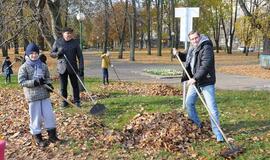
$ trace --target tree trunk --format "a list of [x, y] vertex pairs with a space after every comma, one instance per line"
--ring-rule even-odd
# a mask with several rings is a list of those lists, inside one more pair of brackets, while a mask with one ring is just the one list
[[122, 31], [120, 33], [120, 37], [119, 41], [120, 43], [120, 48], [118, 58], [121, 59], [123, 58], [123, 52], [125, 39], [126, 29], [127, 18], [128, 14], [127, 15], [128, 9], [128, 0], [126, 0], [125, 5], [125, 14], [124, 23], [122, 27]]
[[[235, 1], [235, 9], [233, 9], [233, 0], [231, 0], [231, 15], [230, 30], [230, 39], [229, 44], [230, 42], [228, 53], [231, 54], [232, 54], [232, 50], [234, 37], [235, 31], [235, 25], [237, 17], [237, 16], [238, 0]], [[235, 10], [234, 15], [233, 17], [233, 10]]]
[[215, 8], [215, 15], [214, 20], [215, 18], [215, 24], [214, 22], [212, 29], [213, 27], [213, 34], [214, 32], [213, 36], [214, 34], [214, 39], [216, 46], [216, 53], [219, 53], [219, 48], [220, 32], [220, 25], [221, 27], [219, 12], [217, 8]]
[[[29, 43], [27, 36], [27, 30], [24, 28], [22, 32], [23, 38], [23, 43], [24, 51], [25, 51], [27, 46]], [[20, 13], [21, 18], [22, 16], [22, 21], [24, 21], [25, 20], [24, 15], [23, 9], [21, 9], [19, 15]]]
[[104, 28], [105, 26], [104, 31], [104, 45], [103, 52], [106, 53], [108, 48], [108, 42], [109, 26], [109, 14], [108, 12], [109, 8], [109, 4], [108, 0], [104, 0], [104, 4], [105, 8], [103, 9], [105, 9], [104, 13], [105, 11], [105, 15]]
[[147, 20], [147, 54], [150, 55], [151, 55], [151, 38], [152, 40], [151, 35], [151, 7], [150, 9], [151, 5], [151, 1], [150, 0], [146, 0]]
[[142, 31], [140, 37], [140, 43], [139, 41], [140, 45], [140, 50], [144, 49], [143, 48], [144, 40], [143, 37], [144, 39], [144, 33]]
[[[4, 29], [4, 24], [3, 26], [5, 18], [1, 13], [0, 15], [0, 31], [2, 32]], [[6, 44], [3, 44], [1, 47], [2, 52], [2, 56], [4, 57], [8, 56], [7, 47], [6, 49]], [[4, 40], [4, 35], [2, 34], [0, 34], [0, 44], [2, 44]], [[1, 11], [3, 9], [2, 6], [3, 8], [3, 3], [4, 2], [0, 1], [0, 7]]]
[[51, 47], [52, 49], [52, 45], [54, 42], [54, 36], [52, 36], [51, 32], [48, 25], [47, 24], [43, 18], [43, 10], [45, 6], [46, 1], [42, 0], [38, 0], [35, 4], [34, 1], [30, 1], [30, 7], [33, 12], [34, 14], [35, 12], [34, 18], [36, 22], [38, 25], [39, 30], [41, 33], [46, 42], [50, 49]]
[[130, 61], [135, 61], [135, 49], [136, 33], [136, 29], [137, 31], [136, 27], [137, 15], [136, 4], [136, 0], [132, 0], [133, 15], [132, 13], [131, 18], [131, 33], [130, 48]]
[[[15, 36], [13, 40], [14, 48], [14, 54], [17, 54], [18, 56], [19, 52], [19, 45], [18, 36]], [[15, 34], [16, 34], [16, 33], [15, 32]]]
[[39, 47], [41, 50], [45, 50], [44, 41], [44, 39], [41, 33], [39, 31], [37, 39], [37, 43]]
[[6, 44], [5, 44], [1, 46], [2, 50], [2, 53], [3, 57], [9, 56], [8, 55], [8, 48]]
[[[119, 41], [120, 43], [120, 47], [118, 57], [120, 59], [124, 58], [123, 57], [123, 53], [124, 47], [125, 37], [126, 31], [125, 33], [126, 26], [125, 28], [126, 24], [126, 19], [128, 18], [125, 18], [123, 27], [120, 37]], [[129, 1], [127, 0], [126, 0], [127, 2]]]
[[223, 29], [225, 41], [226, 53], [230, 54], [229, 51], [228, 40], [228, 36], [226, 31], [226, 27], [223, 16], [221, 19], [222, 24], [223, 28], [222, 26]]
[[62, 27], [61, 16], [60, 9], [61, 3], [60, 5], [61, 1], [62, 0], [55, 0], [54, 2], [50, 0], [48, 0], [47, 3], [48, 6], [51, 19], [52, 34], [55, 40], [61, 35], [61, 30], [63, 26]]
[[156, 0], [157, 6], [156, 4], [157, 8], [157, 21], [158, 19], [157, 26], [158, 27], [157, 32], [158, 37], [157, 44], [157, 56], [162, 56], [162, 28], [163, 22], [162, 24], [163, 16], [163, 0]]

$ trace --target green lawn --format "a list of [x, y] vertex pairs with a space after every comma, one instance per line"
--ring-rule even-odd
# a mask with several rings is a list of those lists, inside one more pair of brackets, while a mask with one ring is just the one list
[[[250, 159], [266, 159], [270, 158], [270, 114], [269, 103], [270, 101], [269, 92], [263, 91], [225, 91], [217, 90], [217, 101], [221, 115], [221, 124], [224, 131], [227, 135], [235, 140], [237, 145], [243, 146], [246, 150], [244, 154], [240, 155], [237, 159], [241, 159], [245, 160]], [[108, 109], [105, 115], [100, 118], [109, 126], [116, 129], [121, 129], [124, 125], [128, 124], [129, 120], [143, 107], [146, 112], [167, 112], [179, 108], [180, 111], [182, 102], [180, 98], [172, 96], [168, 97], [151, 96], [143, 97], [138, 95], [136, 96], [126, 96], [115, 98], [104, 99], [102, 102], [108, 106]], [[221, 144], [216, 144], [214, 140], [211, 142], [197, 142], [194, 146], [199, 155], [208, 159], [219, 159], [218, 154], [225, 145]], [[161, 151], [155, 156], [167, 159], [173, 159], [177, 157], [176, 154], [165, 152], [167, 151]], [[208, 115], [202, 105], [198, 105], [198, 111], [202, 119], [204, 120], [208, 119]], [[137, 155], [137, 151], [131, 152]]]
[[[270, 159], [270, 99], [269, 92], [265, 91], [231, 91], [217, 90], [217, 102], [220, 110], [221, 118], [221, 125], [225, 133], [229, 137], [234, 139], [235, 143], [245, 148], [245, 152], [236, 158], [240, 160], [266, 159]], [[106, 113], [98, 118], [107, 126], [112, 129], [118, 130], [122, 130], [124, 126], [128, 124], [132, 117], [142, 110], [142, 109], [147, 112], [167, 112], [175, 110], [181, 110], [181, 106], [182, 102], [181, 97], [175, 96], [151, 96], [129, 95], [123, 92], [111, 90], [105, 90], [100, 88], [100, 79], [92, 79], [86, 78], [85, 83], [93, 93], [105, 93], [110, 95], [106, 98], [99, 100], [99, 102], [104, 104], [107, 108]], [[227, 147], [225, 143], [221, 144], [218, 144], [214, 141], [198, 142], [192, 144], [196, 152], [198, 157], [206, 159], [223, 159], [217, 155], [225, 147]], [[149, 156], [144, 149], [134, 149], [126, 151], [123, 151], [121, 144], [116, 144], [104, 153], [109, 156], [109, 159], [121, 159], [123, 153], [127, 159], [148, 159]], [[171, 153], [164, 150], [159, 150], [152, 153], [151, 157], [154, 159], [176, 159], [180, 157], [183, 159], [196, 159], [198, 158], [184, 157], [176, 153]], [[12, 84], [5, 85], [3, 78], [1, 75], [0, 82], [0, 88], [5, 87], [18, 88], [16, 77], [12, 77]], [[200, 117], [204, 120], [208, 119], [208, 115], [203, 106], [199, 102], [198, 109]], [[88, 104], [84, 104], [83, 108], [80, 112], [89, 112]], [[78, 111], [77, 109], [67, 109], [66, 112], [72, 113]], [[74, 146], [76, 152], [80, 153], [79, 149]], [[91, 148], [91, 141], [89, 141], [89, 148]], [[58, 87], [55, 82], [55, 87]]]

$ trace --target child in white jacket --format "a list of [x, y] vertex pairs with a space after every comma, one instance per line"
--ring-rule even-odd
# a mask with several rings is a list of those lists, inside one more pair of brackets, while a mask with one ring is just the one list
[[[46, 64], [40, 61], [39, 56], [39, 49], [37, 45], [31, 42], [27, 47], [25, 53], [25, 57], [26, 61], [19, 69], [18, 76], [18, 80], [19, 84], [23, 87], [24, 93], [29, 105], [30, 125], [30, 131], [34, 138], [36, 145], [40, 147], [45, 147], [49, 144], [42, 138], [41, 131], [42, 121], [44, 122], [44, 126], [48, 132], [49, 138], [49, 142], [54, 143], [59, 140], [56, 133], [56, 122], [55, 115], [53, 111], [51, 102], [50, 97], [50, 92], [52, 92], [53, 87], [52, 87], [48, 68]], [[45, 85], [49, 85], [50, 89], [46, 88]]]

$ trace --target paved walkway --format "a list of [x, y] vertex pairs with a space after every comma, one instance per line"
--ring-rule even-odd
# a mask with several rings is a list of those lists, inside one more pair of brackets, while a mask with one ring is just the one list
[[[113, 59], [112, 62], [117, 73], [120, 79], [124, 81], [132, 81], [148, 83], [162, 83], [174, 86], [179, 86], [181, 81], [180, 82], [180, 77], [176, 77], [172, 78], [150, 75], [142, 71], [145, 69], [150, 69], [157, 68], [182, 70], [180, 65], [172, 64], [144, 64], [140, 63], [128, 62], [123, 60]], [[245, 76], [236, 75], [220, 73], [217, 73], [217, 81], [216, 85], [217, 89], [240, 90], [270, 90], [270, 80], [268, 80], [257, 78]], [[85, 52], [84, 57], [85, 61], [90, 61], [85, 66], [85, 75], [92, 77], [97, 77], [101, 78], [102, 76], [101, 70], [100, 65], [101, 67], [101, 61], [99, 57], [95, 55], [90, 52]], [[118, 78], [111, 67], [109, 70], [109, 79], [117, 80]]]

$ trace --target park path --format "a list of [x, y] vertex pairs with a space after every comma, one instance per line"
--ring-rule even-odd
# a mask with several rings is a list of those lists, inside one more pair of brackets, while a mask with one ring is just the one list
[[[182, 70], [180, 65], [174, 64], [148, 64], [132, 62], [124, 61], [125, 60], [112, 59], [112, 63], [120, 79], [124, 81], [128, 81], [148, 83], [160, 83], [167, 84], [173, 86], [177, 86], [181, 85], [180, 77], [164, 77], [147, 74], [142, 70], [147, 69], [157, 68]], [[228, 74], [220, 73], [216, 73], [217, 78], [216, 89], [237, 90], [266, 90], [270, 91], [270, 80], [252, 77], [237, 75]], [[89, 62], [85, 64], [85, 72], [86, 76], [93, 77], [97, 77], [102, 78], [101, 66], [101, 62], [100, 57], [92, 52], [84, 52], [84, 60]], [[119, 80], [111, 67], [109, 70], [109, 79]]]

